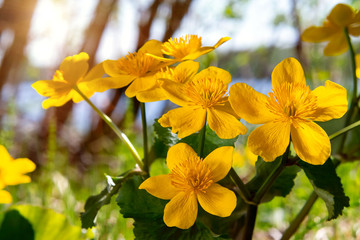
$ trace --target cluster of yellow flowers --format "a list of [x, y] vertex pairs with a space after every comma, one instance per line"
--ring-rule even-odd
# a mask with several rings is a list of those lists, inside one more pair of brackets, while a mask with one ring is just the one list
[[[296, 153], [302, 160], [315, 165], [323, 164], [330, 157], [331, 149], [329, 138], [324, 130], [313, 121], [326, 121], [341, 117], [346, 113], [348, 105], [346, 91], [342, 86], [330, 81], [312, 91], [307, 85], [301, 64], [295, 58], [287, 58], [276, 66], [272, 74], [272, 90], [268, 96], [256, 91], [245, 83], [236, 83], [227, 90], [232, 77], [229, 72], [216, 67], [209, 67], [199, 72], [199, 63], [191, 61], [215, 49], [231, 38], [223, 37], [214, 46], [202, 47], [201, 38], [195, 35], [188, 35], [177, 39], [171, 39], [164, 43], [151, 39], [137, 52], [131, 53], [117, 60], [107, 60], [97, 65], [88, 72], [88, 55], [83, 53], [65, 58], [56, 72], [52, 80], [41, 80], [32, 85], [38, 93], [49, 98], [43, 102], [43, 107], [60, 106], [72, 99], [75, 103], [83, 100], [79, 91], [89, 98], [96, 92], [102, 92], [111, 89], [127, 87], [125, 94], [129, 97], [135, 97], [141, 102], [150, 102], [168, 99], [180, 107], [169, 111], [158, 120], [163, 127], [171, 127], [173, 133], [177, 133], [179, 138], [183, 138], [201, 130], [207, 124], [220, 138], [229, 139], [246, 133], [247, 129], [240, 121], [240, 117], [252, 124], [263, 124], [250, 133], [247, 143], [248, 149], [253, 153], [260, 156], [266, 161], [272, 161], [285, 152], [291, 140]], [[236, 205], [236, 197], [234, 193], [216, 183], [227, 175], [232, 165], [233, 147], [223, 147], [216, 149], [203, 159], [198, 156], [191, 147], [184, 143], [179, 143], [169, 149], [166, 161], [171, 174], [150, 177], [141, 184], [140, 188], [159, 198], [170, 200], [164, 211], [164, 222], [169, 226], [174, 226], [185, 229], [193, 225], [196, 219], [199, 203], [206, 212], [222, 217], [230, 216]], [[303, 39], [309, 41], [331, 41], [325, 49], [325, 55], [334, 55], [346, 50], [343, 29], [347, 28], [350, 34], [360, 35], [359, 14], [354, 12], [351, 7], [340, 3], [333, 10], [322, 27], [311, 27], [304, 32]], [[110, 77], [103, 77], [105, 73]]]

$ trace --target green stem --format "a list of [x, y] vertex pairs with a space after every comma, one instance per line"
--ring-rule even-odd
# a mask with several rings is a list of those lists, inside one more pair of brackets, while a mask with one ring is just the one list
[[295, 233], [306, 216], [307, 216], [316, 200], [318, 199], [318, 195], [314, 192], [312, 192], [312, 193], [303, 207], [299, 213], [291, 223], [284, 233], [281, 239], [281, 240], [285, 240], [290, 239], [291, 236]]
[[205, 123], [199, 134], [200, 134], [200, 142], [198, 148], [198, 153], [200, 157], [204, 157], [203, 155], [205, 142], [206, 126], [206, 120]]
[[286, 167], [286, 163], [288, 159], [290, 144], [289, 144], [285, 152], [282, 157], [281, 161], [278, 166], [274, 169], [262, 185], [256, 193], [252, 201], [258, 204], [260, 203], [262, 198], [270, 188], [276, 179], [281, 173], [284, 168]]
[[329, 139], [332, 140], [337, 137], [345, 133], [346, 133], [356, 127], [360, 126], [360, 120], [340, 130], [329, 136]]
[[248, 205], [246, 217], [245, 222], [245, 226], [243, 235], [242, 239], [245, 240], [251, 240], [253, 235], [253, 233], [255, 226], [257, 213], [258, 207], [257, 205]]
[[229, 172], [231, 178], [235, 184], [236, 184], [240, 191], [239, 194], [240, 196], [246, 203], [254, 205], [255, 204], [250, 201], [251, 197], [251, 195], [250, 193], [243, 182], [240, 178], [236, 172], [232, 167]]
[[146, 114], [145, 107], [145, 103], [140, 102], [141, 114], [142, 120], [143, 138], [144, 154], [144, 158], [143, 163], [144, 161], [144, 171], [148, 173], [149, 171], [149, 159], [148, 152], [149, 154], [148, 147], [148, 142], [147, 129]]
[[[348, 126], [355, 111], [355, 108], [357, 108], [357, 86], [356, 67], [355, 54], [347, 28], [344, 28], [344, 32], [347, 43], [349, 48], [350, 54], [351, 67], [353, 82], [353, 94], [350, 106], [345, 122], [345, 126]], [[345, 145], [347, 134], [344, 134], [342, 138], [339, 147], [339, 151], [340, 153], [343, 149]]]
[[81, 91], [76, 85], [72, 88], [83, 97], [83, 98], [93, 109], [108, 125], [114, 132], [125, 144], [130, 151], [139, 167], [143, 170], [144, 168], [143, 163], [137, 151], [128, 138], [116, 125], [110, 118], [93, 104]]

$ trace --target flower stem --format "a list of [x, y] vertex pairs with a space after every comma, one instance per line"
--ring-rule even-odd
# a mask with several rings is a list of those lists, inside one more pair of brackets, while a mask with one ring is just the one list
[[143, 159], [144, 165], [144, 171], [148, 173], [149, 171], [149, 159], [148, 152], [149, 154], [148, 148], [148, 144], [147, 127], [146, 114], [145, 107], [145, 103], [140, 102], [141, 114], [142, 121], [143, 137], [144, 156], [144, 161]]
[[301, 223], [308, 214], [310, 211], [313, 205], [316, 201], [318, 199], [318, 195], [313, 191], [312, 193], [303, 207], [299, 213], [295, 218], [290, 224], [289, 226], [283, 234], [281, 240], [288, 240], [297, 230]]
[[356, 127], [360, 126], [360, 120], [340, 130], [329, 136], [329, 139], [332, 140], [337, 137], [345, 133], [346, 133]]
[[289, 144], [285, 152], [282, 157], [281, 161], [278, 166], [274, 169], [268, 177], [263, 184], [256, 193], [252, 201], [258, 204], [260, 203], [262, 198], [270, 188], [276, 179], [281, 173], [284, 168], [286, 167], [286, 163], [288, 159], [290, 144]]
[[199, 156], [203, 158], [204, 157], [203, 155], [205, 142], [206, 126], [206, 120], [205, 123], [199, 134], [200, 134], [200, 143], [198, 147], [198, 152]]
[[137, 151], [128, 138], [116, 125], [111, 119], [110, 117], [109, 117], [99, 109], [90, 101], [88, 97], [86, 97], [76, 85], [72, 88], [83, 97], [83, 98], [93, 109], [108, 125], [114, 132], [125, 144], [130, 151], [139, 167], [143, 170], [144, 166], [142, 161]]
[[245, 201], [245, 203], [254, 205], [255, 204], [250, 201], [251, 197], [251, 195], [250, 193], [241, 179], [233, 168], [231, 168], [229, 172], [231, 178], [235, 184], [236, 184], [240, 191], [239, 194], [241, 198]]
[[246, 217], [245, 222], [245, 226], [243, 235], [242, 240], [251, 240], [253, 235], [253, 233], [255, 226], [257, 213], [258, 207], [257, 205], [248, 205]]

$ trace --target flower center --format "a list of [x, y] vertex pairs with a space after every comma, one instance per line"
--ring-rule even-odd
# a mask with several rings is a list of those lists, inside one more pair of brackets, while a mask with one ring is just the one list
[[283, 83], [280, 87], [276, 89], [272, 89], [273, 92], [269, 93], [270, 97], [268, 101], [267, 106], [271, 112], [277, 115], [284, 120], [289, 120], [292, 122], [293, 119], [311, 120], [313, 114], [317, 108], [317, 100], [316, 96], [312, 94], [309, 87], [294, 83]]
[[211, 186], [213, 183], [211, 171], [207, 165], [200, 157], [196, 156], [188, 159], [180, 163], [171, 171], [170, 176], [172, 185], [178, 189], [182, 191], [189, 192], [198, 192], [200, 191], [205, 193], [207, 188]]
[[130, 53], [124, 57], [118, 59], [118, 66], [120, 70], [130, 75], [141, 77], [143, 76], [153, 69], [152, 69], [157, 62], [153, 57], [146, 55], [146, 53], [140, 52], [136, 52], [134, 53]]
[[191, 98], [193, 105], [202, 106], [204, 109], [209, 108], [215, 105], [219, 105], [224, 104], [227, 100], [227, 86], [220, 79], [216, 78], [202, 77], [204, 78], [196, 78], [191, 81], [186, 85], [185, 90], [186, 94]]
[[201, 48], [201, 38], [196, 35], [187, 35], [184, 37], [176, 38], [174, 39], [170, 38], [167, 42], [163, 43], [162, 48], [162, 52], [167, 55], [172, 56], [176, 59], [181, 59], [189, 54], [194, 52]]

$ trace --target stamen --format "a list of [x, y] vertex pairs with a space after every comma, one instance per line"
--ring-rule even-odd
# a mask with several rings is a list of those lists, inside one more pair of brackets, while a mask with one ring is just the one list
[[170, 38], [167, 42], [163, 43], [162, 48], [162, 52], [167, 55], [172, 56], [176, 59], [181, 59], [186, 56], [196, 51], [201, 48], [201, 38], [196, 35], [187, 35], [184, 37], [176, 38], [174, 39]]
[[212, 179], [211, 171], [208, 167], [203, 161], [200, 157], [196, 156], [197, 157], [190, 158], [180, 163], [174, 168], [170, 174], [171, 179], [171, 183], [178, 189], [187, 192], [191, 192], [195, 191], [196, 192], [200, 191], [205, 193], [207, 188], [211, 186], [214, 181]]
[[118, 59], [118, 66], [121, 71], [123, 71], [128, 74], [140, 77], [145, 75], [147, 73], [152, 70], [152, 69], [156, 63], [157, 60], [150, 56], [146, 55], [146, 53], [140, 52], [136, 52], [134, 53], [129, 53], [124, 57]]

